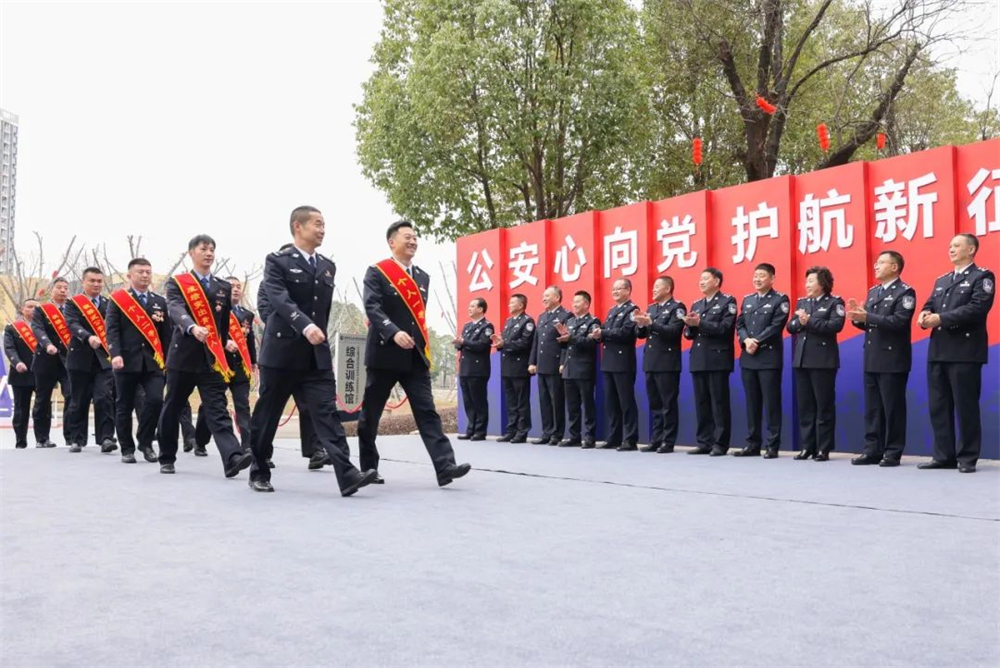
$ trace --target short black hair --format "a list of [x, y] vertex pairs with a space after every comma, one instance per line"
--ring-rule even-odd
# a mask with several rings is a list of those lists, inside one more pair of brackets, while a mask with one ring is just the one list
[[528, 303], [527, 296], [521, 293], [515, 293], [510, 297], [517, 299], [521, 302], [522, 308], [526, 308]]
[[413, 224], [409, 221], [404, 219], [393, 222], [387, 229], [386, 234], [386, 239], [389, 240], [395, 235], [397, 231], [405, 227], [415, 231]]
[[200, 234], [190, 238], [188, 245], [188, 251], [194, 250], [194, 249], [203, 244], [207, 245], [211, 245], [213, 249], [217, 247], [215, 240], [207, 234]]
[[37, 298], [33, 297], [26, 297], [21, 303], [22, 308], [23, 306], [27, 305], [28, 302], [33, 301], [37, 302], [39, 301]]
[[472, 301], [477, 304], [478, 307], [482, 309], [485, 314], [488, 308], [487, 301], [483, 298], [476, 298]]
[[977, 236], [970, 233], [961, 233], [956, 236], [960, 236], [966, 238], [973, 247], [974, 251], [974, 255], [978, 254], [979, 246], [979, 241]]
[[897, 264], [899, 273], [902, 273], [904, 266], [904, 259], [902, 255], [898, 252], [894, 250], [888, 249], [880, 252], [878, 256], [887, 255], [890, 257], [893, 262]]
[[710, 274], [719, 281], [719, 287], [721, 288], [723, 281], [723, 273], [718, 269], [714, 267], [706, 267], [702, 273], [708, 273]]
[[624, 282], [630, 293], [632, 290], [632, 284], [630, 280], [630, 279], [623, 277], [620, 277], [614, 281], [617, 282], [619, 281]]
[[553, 284], [554, 285], [550, 285], [545, 289], [550, 289], [555, 291], [561, 301], [562, 297], [563, 299], [563, 292], [561, 288], [557, 285]]
[[807, 277], [811, 274], [815, 275], [825, 293], [831, 293], [834, 286], [834, 278], [832, 272], [826, 266], [813, 266], [806, 271], [805, 276]]
[[233, 276], [229, 276], [224, 279], [228, 282], [231, 281], [235, 281], [240, 282], [242, 286], [243, 281], [237, 277]]
[[675, 285], [674, 281], [671, 276], [665, 275], [661, 275], [654, 280], [654, 284], [658, 281], [662, 281], [668, 284], [669, 287], [672, 293], [674, 289], [674, 285]]
[[127, 266], [127, 269], [130, 269], [134, 266], [152, 266], [149, 260], [141, 257], [137, 257], [130, 260]]
[[290, 231], [294, 234], [294, 224], [297, 222], [301, 224], [306, 223], [313, 213], [322, 213], [318, 208], [306, 205], [305, 205], [294, 208], [290, 215]]
[[762, 270], [768, 273], [772, 278], [776, 275], [776, 270], [773, 264], [767, 263], [759, 263], [754, 269], [755, 273], [758, 270]]
[[82, 272], [81, 276], [84, 277], [88, 274], [93, 274], [104, 275], [103, 270], [98, 267], [94, 266], [87, 266]]
[[574, 297], [579, 296], [583, 297], [587, 302], [588, 304], [592, 303], [592, 299], [590, 294], [586, 291], [580, 290], [574, 293]]
[[69, 282], [66, 278], [62, 276], [59, 276], [54, 279], [50, 285], [51, 288], [57, 284], [62, 283], [69, 284]]
[[289, 243], [283, 244], [279, 249], [279, 251], [282, 251], [292, 247], [294, 244], [290, 242]]

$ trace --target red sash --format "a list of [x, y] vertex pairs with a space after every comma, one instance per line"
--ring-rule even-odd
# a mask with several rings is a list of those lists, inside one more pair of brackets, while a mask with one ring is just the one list
[[205, 343], [215, 360], [212, 369], [220, 373], [227, 384], [234, 374], [228, 364], [220, 335], [215, 323], [211, 306], [199, 280], [190, 272], [173, 276], [174, 281], [178, 284], [195, 324], [208, 330], [208, 334]]
[[252, 368], [247, 341], [241, 324], [237, 317], [231, 311], [230, 316], [229, 335], [232, 340], [237, 344], [243, 368], [248, 379], [252, 379]]
[[160, 369], [163, 369], [165, 364], [162, 344], [155, 325], [148, 314], [131, 293], [124, 289], [117, 289], [109, 297], [118, 307], [123, 314], [141, 333], [154, 351], [154, 359]]
[[103, 317], [93, 303], [90, 298], [83, 294], [79, 294], [71, 298], [74, 303], [79, 309], [90, 325], [95, 335], [99, 338], [106, 353], [108, 352], [106, 325]]
[[49, 321], [63, 345], [68, 349], [71, 339], [71, 334], [67, 323], [62, 313], [54, 303], [48, 302], [39, 306]]
[[33, 354], [37, 347], [38, 342], [36, 337], [28, 324], [22, 320], [19, 320], [12, 323], [13, 328], [28, 347]]
[[389, 258], [380, 262], [375, 265], [398, 292], [409, 309], [415, 320], [425, 341], [423, 353], [430, 367], [431, 364], [431, 351], [429, 341], [429, 336], [426, 324], [425, 304], [418, 286], [413, 278], [393, 259]]

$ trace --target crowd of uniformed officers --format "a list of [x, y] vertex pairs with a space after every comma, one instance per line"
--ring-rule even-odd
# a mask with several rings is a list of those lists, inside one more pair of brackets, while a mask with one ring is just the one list
[[[13, 389], [15, 447], [28, 446], [29, 408], [35, 395], [32, 417], [36, 448], [56, 447], [50, 437], [52, 393], [58, 383], [66, 401], [62, 433], [70, 452], [79, 452], [88, 444], [90, 408], [93, 404], [96, 440], [104, 454], [121, 448], [121, 462], [133, 464], [138, 450], [147, 462], [159, 462], [161, 474], [175, 474], [179, 438], [184, 433], [184, 449], [206, 457], [205, 444], [214, 439], [226, 478], [250, 467], [250, 487], [256, 492], [271, 492], [273, 439], [290, 397], [301, 412], [302, 451], [312, 470], [333, 466], [342, 496], [349, 496], [365, 485], [385, 483], [378, 470], [377, 428], [387, 397], [397, 381], [405, 389], [441, 487], [469, 473], [471, 466], [458, 463], [434, 406], [430, 382], [428, 348], [422, 319], [430, 278], [412, 262], [417, 248], [417, 235], [409, 221], [393, 222], [386, 235], [391, 257], [369, 268], [365, 281], [365, 307], [370, 322], [366, 354], [367, 382], [359, 427], [361, 468], [354, 467], [336, 403], [336, 385], [327, 333], [334, 290], [336, 264], [316, 251], [325, 237], [325, 222], [320, 210], [303, 205], [292, 212], [289, 225], [293, 241], [267, 256], [259, 297], [263, 335], [258, 355], [253, 325], [256, 315], [241, 305], [243, 284], [238, 278], [212, 275], [216, 243], [208, 234], [191, 238], [188, 248], [192, 271], [168, 279], [164, 296], [151, 291], [152, 267], [148, 260], [136, 257], [128, 263], [127, 286], [104, 296], [104, 273], [96, 266], [82, 272], [82, 294], [70, 297], [67, 279], [53, 279], [47, 303], [28, 298], [21, 306], [21, 318], [5, 327], [3, 346], [11, 365], [10, 384]], [[253, 370], [259, 370], [259, 398], [252, 412], [249, 397]], [[192, 425], [189, 398], [196, 388], [200, 396], [197, 424]], [[225, 393], [233, 397], [236, 433]], [[137, 429], [133, 432], [133, 413], [139, 414]]]
[[[688, 308], [674, 296], [674, 279], [660, 275], [652, 286], [652, 303], [644, 310], [632, 301], [632, 284], [626, 277], [615, 280], [610, 294], [614, 303], [603, 322], [590, 313], [592, 296], [582, 289], [572, 296], [571, 311], [563, 307], [563, 291], [555, 284], [544, 290], [537, 324], [527, 313], [527, 296], [514, 293], [508, 304], [509, 316], [499, 332], [486, 318], [488, 303], [480, 297], [468, 304], [470, 320], [453, 341], [460, 354], [459, 379], [468, 426], [459, 439], [484, 440], [488, 431], [490, 352], [497, 349], [508, 412], [501, 442], [525, 443], [531, 426], [530, 376], [536, 376], [542, 434], [533, 444], [673, 453], [678, 433], [682, 337], [691, 341], [689, 363], [694, 395], [696, 447], [687, 454], [721, 456], [729, 452], [731, 436], [730, 375], [734, 369], [737, 343], [748, 430], [746, 443], [733, 456], [777, 458], [781, 444], [784, 331], [792, 334], [792, 364], [801, 448], [793, 458], [826, 461], [835, 448], [837, 375], [840, 364], [838, 335], [848, 323], [864, 332], [864, 452], [851, 460], [854, 465], [898, 466], [905, 449], [907, 416], [906, 388], [912, 362], [911, 328], [914, 317], [920, 327], [931, 331], [927, 366], [929, 411], [934, 437], [933, 458], [918, 468], [975, 471], [982, 441], [980, 403], [982, 367], [987, 361], [987, 318], [994, 301], [994, 272], [975, 264], [980, 241], [972, 234], [960, 234], [951, 240], [948, 251], [953, 269], [938, 278], [919, 310], [915, 290], [903, 281], [904, 257], [893, 249], [880, 252], [874, 265], [874, 284], [863, 301], [834, 295], [834, 277], [828, 268], [816, 265], [805, 272], [804, 295], [792, 305], [787, 295], [774, 289], [775, 267], [765, 262], [754, 267], [752, 292], [739, 299], [722, 291], [724, 274], [711, 266], [701, 273], [698, 286], [702, 296]], [[650, 443], [639, 446], [636, 398], [637, 340], [644, 340], [643, 370], [652, 423]], [[597, 442], [595, 392], [598, 368], [602, 377], [607, 434], [604, 442]]]

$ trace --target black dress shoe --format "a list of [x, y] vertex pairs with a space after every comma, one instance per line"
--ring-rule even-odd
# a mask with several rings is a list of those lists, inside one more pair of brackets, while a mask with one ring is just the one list
[[717, 457], [726, 455], [728, 451], [728, 448], [724, 448], [720, 446], [714, 446], [709, 453], [709, 456], [713, 457]]
[[477, 434], [472, 436], [469, 440], [472, 441], [485, 441], [486, 439], [486, 435], [484, 434]]
[[158, 461], [158, 457], [152, 447], [148, 447], [142, 449], [143, 456], [146, 462], [152, 463]]
[[815, 461], [829, 461], [829, 452], [825, 451], [820, 451], [822, 452], [817, 453], [815, 457]]
[[699, 446], [688, 452], [689, 455], [708, 455], [712, 452], [712, 448], [708, 446]]
[[[268, 468], [273, 469], [277, 467], [275, 465], [271, 459], [267, 459], [266, 461]], [[246, 454], [250, 454], [248, 453], [243, 453]]]
[[194, 450], [194, 455], [200, 457], [207, 457], [208, 455], [206, 448], [203, 446], [196, 446]]
[[160, 474], [175, 474], [175, 468], [173, 464], [161, 464], [160, 469]]
[[535, 445], [546, 445], [550, 443], [552, 437], [543, 437], [541, 438], [534, 439], [530, 442]]
[[878, 457], [866, 455], [862, 455], [851, 459], [851, 464], [859, 466], [871, 465], [875, 465], [880, 463], [880, 458]]
[[347, 476], [347, 484], [340, 489], [342, 497], [349, 497], [362, 488], [372, 483], [378, 475], [377, 470], [371, 469], [366, 471], [350, 471]]
[[559, 447], [581, 447], [581, 441], [567, 438], [559, 443]]
[[241, 471], [249, 467], [253, 461], [253, 456], [250, 454], [241, 452], [231, 456], [225, 471], [225, 477], [230, 478], [235, 476]]
[[133, 454], [121, 454], [121, 462], [128, 464], [136, 464], [136, 459]]
[[455, 479], [463, 477], [471, 470], [471, 466], [467, 462], [462, 464], [450, 465], [441, 470], [437, 475], [438, 485], [442, 487], [448, 485]]
[[192, 439], [184, 439], [183, 450], [185, 452], [191, 452], [196, 446], [196, 442]]
[[763, 456], [764, 459], [771, 459], [778, 458], [779, 454], [778, 448], [767, 448]]
[[509, 442], [515, 444], [526, 443], [527, 439], [526, 435], [517, 435], [511, 438]]
[[248, 481], [248, 485], [253, 491], [258, 492], [274, 492], [274, 489], [270, 482], [266, 480], [254, 480], [252, 479]]
[[82, 451], [82, 446], [78, 444], [74, 443], [69, 445], [69, 449], [68, 451], [72, 453], [78, 453]]
[[659, 448], [658, 444], [654, 443], [650, 443], [639, 448], [639, 452], [654, 452]]
[[381, 485], [386, 483], [383, 477], [376, 471], [375, 477], [372, 480], [370, 484], [377, 484]]
[[513, 440], [514, 436], [515, 435], [506, 434], [498, 438], [497, 437], [497, 442], [509, 442]]
[[27, 448], [27, 444], [25, 443], [17, 443], [15, 446], [16, 449], [25, 449]]
[[47, 443], [45, 442], [36, 442], [35, 448], [44, 448], [49, 447]]
[[881, 467], [896, 467], [900, 466], [900, 462], [898, 459], [888, 458], [884, 458], [877, 464]]
[[596, 445], [596, 449], [617, 449], [620, 445], [619, 443], [601, 442]]
[[471, 434], [461, 434], [457, 436], [458, 441], [459, 440], [469, 440], [473, 437], [472, 436]]
[[674, 445], [662, 444], [655, 452], [663, 454], [668, 453], [674, 453]]
[[596, 446], [596, 442], [592, 440], [584, 440], [581, 445], [581, 449], [595, 449]]
[[957, 463], [955, 462], [935, 460], [931, 460], [931, 461], [918, 464], [917, 469], [957, 469]]
[[324, 451], [314, 454], [310, 459], [308, 465], [308, 470], [318, 470], [331, 463], [328, 453]]
[[804, 460], [809, 459], [815, 456], [814, 454], [806, 450], [802, 450], [793, 457], [793, 459], [798, 460]]
[[552, 435], [554, 436], [550, 437], [549, 444], [551, 446], [558, 446], [562, 441], [563, 440], [561, 436]]
[[760, 448], [755, 446], [746, 446], [740, 450], [733, 452], [733, 456], [738, 457], [753, 457], [760, 456], [761, 452]]
[[108, 454], [118, 449], [118, 446], [109, 442], [106, 442], [100, 446], [100, 450], [102, 454]]
[[637, 445], [633, 443], [624, 443], [615, 449], [622, 452], [627, 451], [634, 451], [638, 450]]
[[976, 472], [976, 465], [972, 464], [960, 464], [958, 467], [959, 472], [964, 473], [971, 473]]

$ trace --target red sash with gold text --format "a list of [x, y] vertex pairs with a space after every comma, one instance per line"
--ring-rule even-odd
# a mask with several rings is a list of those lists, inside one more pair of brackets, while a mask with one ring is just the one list
[[236, 315], [230, 312], [229, 337], [237, 344], [243, 368], [248, 379], [252, 379], [252, 366], [247, 341], [241, 324]]
[[212, 309], [200, 282], [191, 273], [177, 274], [173, 278], [180, 288], [184, 298], [195, 324], [208, 330], [208, 335], [205, 342], [206, 346], [212, 354], [215, 362], [211, 368], [220, 373], [227, 384], [234, 374], [228, 364], [220, 335], [215, 323]]
[[389, 258], [378, 263], [375, 266], [398, 292], [407, 306], [416, 321], [425, 342], [423, 353], [429, 365], [431, 364], [431, 356], [428, 331], [426, 324], [425, 304], [418, 286], [413, 278], [393, 259]]
[[35, 352], [38, 342], [36, 337], [28, 324], [22, 320], [19, 320], [12, 323], [13, 328], [20, 337], [33, 353]]
[[67, 323], [62, 313], [54, 303], [48, 302], [39, 306], [56, 332], [64, 347], [68, 349], [71, 339], [71, 334]]
[[100, 340], [106, 354], [108, 351], [106, 324], [103, 317], [87, 295], [80, 294], [72, 297], [71, 299], [81, 312], [87, 321], [94, 333]]
[[141, 333], [154, 351], [154, 359], [159, 368], [163, 369], [165, 364], [162, 344], [155, 325], [152, 319], [131, 293], [123, 289], [118, 289], [111, 294], [110, 298], [118, 307], [123, 314]]

